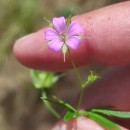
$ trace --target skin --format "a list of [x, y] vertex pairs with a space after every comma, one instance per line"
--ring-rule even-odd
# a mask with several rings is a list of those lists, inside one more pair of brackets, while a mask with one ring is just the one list
[[[72, 19], [80, 22], [84, 30], [84, 36], [88, 37], [81, 40], [81, 44], [77, 50], [71, 50], [71, 54], [77, 66], [80, 66], [94, 63], [99, 64], [110, 66], [115, 66], [115, 69], [112, 70], [102, 78], [89, 87], [87, 89], [84, 95], [84, 99], [82, 104], [82, 108], [88, 108], [100, 106], [112, 106], [116, 109], [130, 111], [130, 80], [129, 82], [130, 76], [130, 66], [129, 68], [130, 60], [130, 1], [124, 2], [110, 6], [88, 13], [73, 17]], [[67, 54], [66, 58], [66, 63], [63, 62], [63, 56], [61, 52], [56, 53], [48, 49], [47, 45], [47, 41], [44, 40], [44, 29], [41, 29], [40, 31], [30, 34], [16, 41], [13, 50], [15, 56], [19, 62], [28, 67], [38, 69], [42, 69], [52, 71], [63, 71], [72, 68]], [[60, 121], [51, 129], [53, 130], [75, 130], [73, 129], [82, 130], [105, 130], [100, 125], [93, 121], [85, 117], [80, 117], [69, 121], [68, 122]], [[113, 119], [120, 125], [122, 125], [121, 130], [130, 130], [130, 119]]]

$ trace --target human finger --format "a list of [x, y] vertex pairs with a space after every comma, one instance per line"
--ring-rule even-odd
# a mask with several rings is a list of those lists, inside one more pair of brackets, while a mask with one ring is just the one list
[[[116, 110], [130, 111], [130, 95], [129, 97], [130, 89], [130, 84], [129, 80], [130, 74], [130, 67], [128, 66], [124, 67], [120, 67], [115, 70], [116, 69], [111, 70], [111, 72], [108, 72], [104, 77], [100, 79], [96, 82], [88, 87], [84, 93], [84, 97], [82, 102], [81, 109], [88, 109], [98, 107], [107, 107], [105, 106], [111, 107]], [[69, 121], [63, 121], [63, 120], [57, 123], [52, 130], [72, 130], [77, 128], [79, 130], [105, 130], [102, 126], [87, 117], [77, 117], [79, 118], [75, 118]], [[126, 130], [130, 129], [130, 119], [116, 118], [113, 117], [112, 120], [121, 126], [121, 130]], [[77, 103], [76, 101], [75, 105], [75, 107]]]
[[[71, 19], [80, 22], [84, 30], [84, 35], [90, 38], [86, 38], [82, 39], [79, 48], [76, 50], [71, 50], [71, 54], [77, 66], [85, 65], [91, 63], [96, 63], [108, 65], [125, 65], [130, 63], [130, 57], [129, 59], [130, 51], [130, 12], [130, 2], [125, 2], [121, 3], [106, 7], [86, 14], [76, 16]], [[39, 31], [31, 34], [24, 37], [17, 41], [16, 42], [14, 46], [14, 53], [16, 57], [20, 62], [26, 66], [33, 68], [40, 69], [48, 70], [59, 71], [71, 68], [72, 67], [68, 56], [66, 56], [66, 61], [64, 64], [63, 57], [61, 51], [57, 53], [53, 52], [53, 51], [48, 49], [48, 44], [46, 40], [45, 41], [43, 36], [44, 32], [44, 28]]]
[[[61, 121], [56, 124], [52, 129], [53, 130], [105, 130], [105, 128], [104, 128], [100, 125], [94, 121], [86, 117], [81, 116], [81, 117], [70, 119], [72, 120], [66, 121]], [[120, 128], [120, 130], [127, 130], [129, 129], [119, 126]]]

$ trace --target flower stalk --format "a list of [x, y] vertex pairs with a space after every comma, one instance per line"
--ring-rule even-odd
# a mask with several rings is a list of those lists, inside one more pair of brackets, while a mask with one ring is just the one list
[[79, 81], [81, 88], [81, 90], [78, 105], [77, 107], [78, 111], [79, 111], [83, 95], [84, 88], [84, 82], [83, 82], [79, 73], [74, 62], [70, 52], [70, 48], [76, 50], [80, 44], [81, 34], [83, 31], [82, 27], [81, 27], [79, 22], [75, 21], [71, 22], [71, 16], [66, 19], [64, 17], [54, 18], [53, 18], [52, 22], [51, 22], [46, 19], [45, 19], [51, 26], [45, 32], [45, 40], [48, 40], [49, 42], [48, 47], [55, 52], [62, 50], [63, 55], [64, 59], [64, 63], [65, 61], [66, 52], [68, 51], [69, 57], [75, 73], [77, 78]]
[[83, 82], [79, 73], [74, 62], [70, 52], [70, 49], [68, 47], [68, 52], [71, 63], [77, 78], [78, 79], [81, 86], [82, 87], [83, 86]]
[[69, 57], [72, 65], [77, 78], [79, 81], [81, 87], [80, 96], [79, 94], [79, 99], [77, 107], [78, 114], [80, 110], [80, 108], [82, 101], [84, 90], [85, 86], [84, 88], [84, 82], [82, 80], [80, 75], [74, 62], [70, 52], [70, 49], [68, 48]]

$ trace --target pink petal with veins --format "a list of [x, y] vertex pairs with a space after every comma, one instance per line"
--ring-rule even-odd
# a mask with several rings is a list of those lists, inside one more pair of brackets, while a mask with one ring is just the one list
[[72, 35], [77, 35], [83, 32], [83, 30], [80, 25], [79, 22], [75, 21], [74, 21], [69, 25], [68, 29], [68, 33], [69, 37], [74, 36]]
[[73, 36], [69, 38], [66, 42], [66, 43], [69, 47], [73, 49], [77, 49], [80, 43], [80, 38], [76, 36]]
[[65, 31], [66, 29], [66, 21], [64, 17], [55, 18], [57, 17], [53, 18], [53, 24], [55, 29], [59, 34]]
[[61, 48], [63, 44], [63, 42], [58, 39], [53, 39], [55, 40], [50, 41], [48, 47], [52, 50], [56, 52], [58, 52]]
[[53, 29], [49, 28], [50, 29], [46, 29], [45, 32], [45, 40], [49, 40], [58, 39], [59, 37], [57, 32]]

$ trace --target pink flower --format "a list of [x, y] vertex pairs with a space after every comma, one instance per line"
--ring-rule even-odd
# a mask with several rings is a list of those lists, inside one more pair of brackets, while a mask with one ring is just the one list
[[63, 45], [65, 44], [69, 47], [73, 49], [77, 49], [80, 43], [80, 39], [82, 38], [79, 37], [83, 30], [82, 29], [79, 23], [80, 22], [74, 21], [68, 25], [66, 23], [66, 19], [63, 17], [55, 18], [57, 17], [54, 17], [52, 22], [53, 26], [52, 28], [47, 28], [49, 29], [45, 30], [45, 39], [48, 40], [49, 40], [49, 44], [48, 47], [54, 51], [57, 52], [61, 49], [62, 49]]

